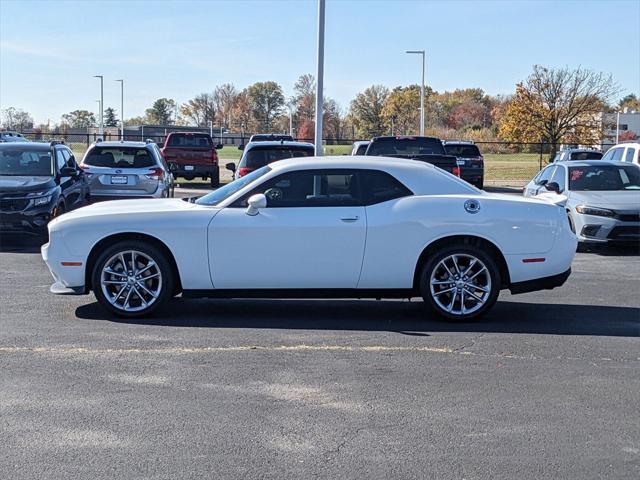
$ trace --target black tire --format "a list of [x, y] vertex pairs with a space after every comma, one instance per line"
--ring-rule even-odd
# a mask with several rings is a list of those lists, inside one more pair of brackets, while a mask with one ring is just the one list
[[[120, 317], [133, 318], [146, 316], [151, 314], [164, 304], [172, 296], [175, 289], [176, 281], [171, 265], [164, 252], [153, 245], [139, 240], [123, 240], [109, 247], [100, 254], [92, 266], [91, 277], [92, 288], [98, 301], [106, 310]], [[140, 308], [134, 311], [129, 311], [112, 304], [105, 295], [101, 281], [102, 271], [106, 263], [120, 252], [128, 252], [135, 251], [147, 256], [154, 262], [160, 274], [157, 296], [148, 306], [144, 307], [141, 301], [137, 301]], [[151, 290], [155, 291], [151, 283], [145, 283]], [[136, 299], [134, 291], [131, 296], [132, 302]], [[126, 261], [131, 265], [129, 257], [125, 254]], [[123, 284], [123, 290], [128, 286]], [[119, 288], [117, 285], [110, 288]], [[124, 278], [128, 275], [120, 275]], [[153, 282], [152, 279], [146, 282]]]
[[212, 188], [218, 188], [220, 185], [220, 174], [219, 169], [216, 169], [212, 174], [212, 175], [210, 179], [210, 184]]
[[[426, 308], [449, 321], [463, 322], [479, 318], [492, 308], [497, 300], [501, 286], [500, 272], [495, 258], [490, 254], [476, 246], [465, 244], [457, 244], [442, 248], [431, 255], [424, 265], [420, 274], [419, 286]], [[436, 275], [433, 281], [439, 281], [438, 273], [442, 270], [440, 263], [447, 258], [446, 263], [452, 255], [459, 255], [461, 274], [470, 265], [472, 257], [478, 261], [468, 275], [472, 275], [478, 271], [482, 263], [488, 272], [482, 272], [477, 275], [478, 280], [471, 280], [463, 285], [455, 283], [463, 279], [455, 280], [451, 277], [451, 284], [455, 289], [457, 285], [462, 289], [458, 301], [460, 313], [449, 311], [438, 303], [436, 297], [446, 300], [452, 297], [451, 293], [442, 292], [439, 296], [432, 293], [431, 284], [432, 275]], [[487, 287], [480, 284], [480, 279], [490, 279], [490, 285], [487, 292], [482, 293], [471, 284], [476, 283], [480, 287]], [[460, 299], [463, 293], [468, 294], [464, 303], [473, 303], [468, 308], [472, 311], [464, 313]], [[480, 303], [466, 292], [472, 291], [480, 296], [484, 303]], [[455, 309], [457, 290], [454, 290], [451, 304]], [[444, 290], [448, 289], [450, 285], [441, 285], [433, 288]], [[458, 275], [454, 269], [450, 268], [451, 273]], [[442, 279], [443, 283], [450, 281], [447, 279]], [[439, 270], [434, 274], [435, 269]]]
[[60, 202], [55, 208], [52, 214], [51, 218], [55, 218], [65, 213], [66, 211], [65, 205], [64, 202]]
[[484, 182], [483, 179], [482, 179], [475, 183], [476, 188], [480, 189], [482, 190], [484, 186]]

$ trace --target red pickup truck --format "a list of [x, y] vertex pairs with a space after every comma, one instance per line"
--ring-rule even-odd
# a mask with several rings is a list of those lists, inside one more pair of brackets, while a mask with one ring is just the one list
[[206, 133], [193, 132], [173, 132], [169, 133], [161, 150], [166, 162], [172, 162], [177, 164], [178, 168], [172, 171], [174, 178], [182, 177], [188, 180], [200, 177], [204, 180], [210, 179], [212, 187], [219, 187], [219, 175], [218, 156], [216, 150], [222, 148], [221, 144], [215, 145], [210, 135]]

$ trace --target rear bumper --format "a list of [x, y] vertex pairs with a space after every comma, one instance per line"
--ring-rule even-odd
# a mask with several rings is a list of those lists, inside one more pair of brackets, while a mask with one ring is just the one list
[[460, 166], [461, 173], [460, 171], [460, 177], [464, 180], [470, 183], [477, 183], [483, 180], [484, 176], [484, 168], [476, 168]]
[[[206, 176], [210, 177], [218, 171], [218, 163], [206, 164], [205, 165], [199, 164], [195, 164], [191, 165], [187, 163], [182, 163], [184, 164], [179, 164], [178, 170], [172, 172], [175, 177], [183, 177], [187, 176], [192, 177], [197, 177]], [[193, 169], [189, 170], [186, 169], [187, 165], [193, 167]]]
[[563, 285], [571, 274], [571, 268], [562, 273], [555, 275], [521, 282], [513, 283], [508, 287], [512, 294], [517, 294], [543, 290], [549, 290]]

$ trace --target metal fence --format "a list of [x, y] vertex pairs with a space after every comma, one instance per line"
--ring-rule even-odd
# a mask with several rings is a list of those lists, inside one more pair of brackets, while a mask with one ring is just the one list
[[[485, 158], [485, 181], [489, 182], [519, 185], [533, 177], [541, 168], [547, 164], [552, 150], [552, 145], [544, 142], [534, 143], [521, 143], [490, 141], [479, 141], [475, 143]], [[117, 141], [121, 140], [120, 134], [106, 133], [101, 136], [96, 133], [83, 134], [73, 133], [57, 133], [45, 134], [23, 133], [25, 137], [32, 141], [49, 141], [53, 140], [64, 141], [74, 152], [78, 158], [82, 157], [90, 144], [101, 138], [105, 141]], [[237, 134], [225, 133], [217, 136], [214, 131], [214, 142], [223, 144], [223, 149], [218, 151], [219, 158], [228, 161], [238, 160], [242, 153], [237, 147], [248, 142], [251, 134]], [[350, 155], [353, 142], [362, 139], [323, 139], [325, 155]], [[162, 147], [167, 135], [138, 135], [130, 134], [125, 131], [124, 140], [129, 141], [151, 140]], [[313, 143], [313, 139], [299, 139], [298, 140]]]

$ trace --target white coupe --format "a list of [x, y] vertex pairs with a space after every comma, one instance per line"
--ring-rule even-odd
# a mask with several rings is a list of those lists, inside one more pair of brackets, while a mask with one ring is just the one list
[[272, 163], [194, 201], [176, 199], [124, 200], [99, 203], [59, 216], [49, 224], [49, 241], [41, 251], [55, 281], [50, 291], [60, 294], [85, 294], [92, 290], [100, 303], [114, 314], [129, 317], [151, 314], [173, 296], [233, 298], [407, 298], [421, 296], [426, 306], [449, 320], [465, 320], [482, 315], [493, 306], [502, 288], [517, 293], [559, 287], [568, 278], [577, 243], [563, 208], [549, 201], [486, 193], [427, 163], [411, 160], [359, 156], [292, 159]]

